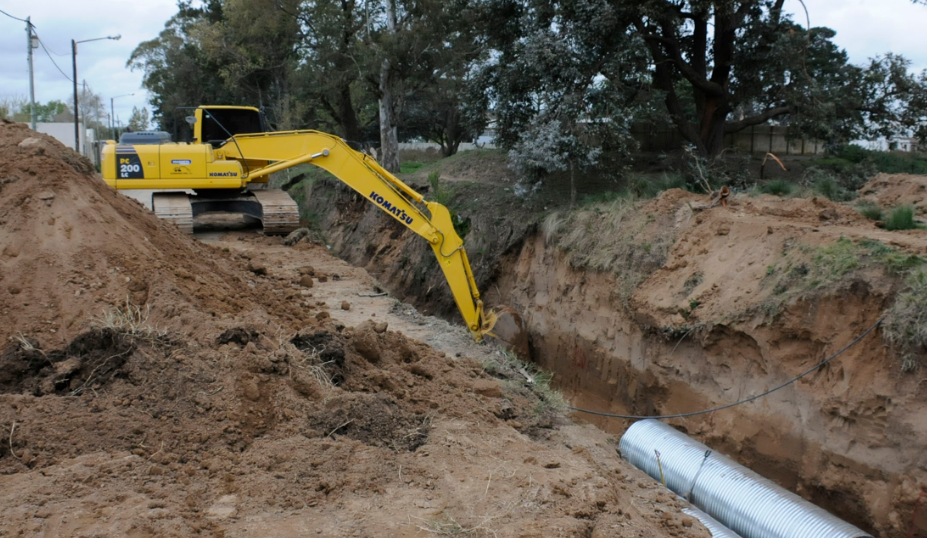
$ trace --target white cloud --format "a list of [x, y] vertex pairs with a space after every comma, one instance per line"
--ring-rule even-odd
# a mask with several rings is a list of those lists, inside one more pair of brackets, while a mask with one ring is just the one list
[[[927, 24], [927, 6], [914, 4], [909, 0], [805, 0], [812, 26], [825, 26], [836, 30], [835, 43], [847, 51], [853, 64], [865, 64], [869, 58], [891, 52], [902, 55], [912, 61], [912, 69], [919, 71], [927, 68], [927, 47], [925, 47], [924, 28]], [[795, 21], [805, 26], [805, 13], [798, 0], [787, 0], [785, 8], [795, 13]]]
[[[148, 106], [149, 95], [141, 88], [142, 73], [125, 68], [128, 58], [139, 43], [156, 37], [168, 19], [177, 12], [176, 0], [147, 0], [143, 1], [115, 0], [41, 0], [29, 3], [0, 0], [0, 9], [20, 18], [30, 16], [39, 36], [51, 53], [51, 57], [68, 77], [72, 77], [71, 39], [79, 40], [122, 34], [120, 41], [106, 40], [78, 44], [78, 81], [85, 81], [108, 102], [110, 97], [132, 93], [136, 95], [115, 99], [115, 113], [123, 122], [127, 121], [133, 106]], [[28, 69], [26, 59], [26, 39], [25, 24], [0, 15], [0, 95], [28, 97]], [[40, 48], [34, 51], [36, 101], [67, 100], [72, 94], [71, 83], [56, 69], [48, 55]]]

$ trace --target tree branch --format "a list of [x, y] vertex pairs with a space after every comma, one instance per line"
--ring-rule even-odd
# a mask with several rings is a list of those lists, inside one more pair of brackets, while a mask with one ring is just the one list
[[755, 116], [749, 117], [739, 121], [733, 122], [727, 122], [725, 125], [725, 133], [736, 133], [748, 127], [764, 123], [773, 118], [787, 114], [791, 111], [791, 106], [781, 106], [775, 107]]

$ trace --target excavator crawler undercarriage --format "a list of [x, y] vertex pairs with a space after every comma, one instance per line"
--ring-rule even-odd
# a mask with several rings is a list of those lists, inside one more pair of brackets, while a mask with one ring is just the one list
[[152, 195], [152, 209], [159, 218], [174, 223], [184, 232], [193, 234], [195, 218], [208, 213], [234, 213], [243, 215], [246, 220], [253, 222], [260, 222], [264, 235], [285, 235], [299, 228], [299, 211], [296, 202], [284, 191], [276, 189], [237, 192], [204, 190], [191, 195], [183, 193], [156, 193]]

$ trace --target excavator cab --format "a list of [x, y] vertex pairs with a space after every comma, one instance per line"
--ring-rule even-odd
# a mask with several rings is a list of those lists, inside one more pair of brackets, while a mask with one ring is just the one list
[[216, 148], [223, 147], [233, 136], [241, 134], [263, 133], [269, 131], [263, 111], [253, 107], [202, 106], [195, 109], [194, 115], [187, 117], [188, 123], [192, 123], [194, 135], [193, 141], [207, 143]]

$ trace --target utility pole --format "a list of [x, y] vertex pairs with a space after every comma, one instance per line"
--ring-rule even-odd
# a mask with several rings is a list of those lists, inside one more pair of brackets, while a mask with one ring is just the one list
[[77, 67], [76, 60], [77, 52], [76, 41], [72, 39], [71, 41], [72, 47], [72, 73], [73, 89], [74, 111], [74, 125], [75, 147], [75, 151], [80, 152], [79, 139], [79, 127], [78, 112], [79, 108], [78, 101], [78, 96]]
[[27, 43], [27, 59], [29, 70], [29, 83], [30, 101], [31, 123], [31, 129], [35, 131], [37, 117], [34, 90], [33, 43], [33, 34], [32, 30], [31, 17], [27, 16], [26, 21]]
[[76, 44], [102, 40], [119, 40], [122, 35], [116, 35], [78, 41], [71, 39], [72, 49], [73, 86], [74, 108], [74, 120], [75, 142], [75, 150], [79, 151], [79, 131], [78, 112], [79, 108], [78, 101], [77, 64], [76, 63], [77, 49]]

